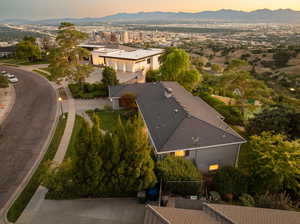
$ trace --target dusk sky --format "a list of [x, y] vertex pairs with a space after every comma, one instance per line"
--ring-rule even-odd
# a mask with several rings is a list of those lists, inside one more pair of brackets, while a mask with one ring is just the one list
[[49, 18], [80, 17], [100, 17], [117, 13], [122, 12], [156, 11], [174, 11], [195, 12], [207, 10], [231, 9], [249, 11], [257, 9], [267, 8], [271, 9], [288, 8], [300, 11], [300, 0], [250, 0], [208, 0], [210, 1], [192, 0], [144, 0], [0, 0], [0, 18], [16, 18], [39, 19]]

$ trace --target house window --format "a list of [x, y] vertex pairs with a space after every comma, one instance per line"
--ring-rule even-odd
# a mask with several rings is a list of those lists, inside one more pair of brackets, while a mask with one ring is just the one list
[[176, 151], [175, 154], [176, 157], [184, 157], [186, 155], [185, 152], [186, 151], [180, 150], [178, 151]]
[[147, 60], [147, 64], [150, 64], [151, 62], [151, 58], [148, 58]]
[[215, 171], [219, 169], [219, 164], [214, 164], [209, 166], [209, 171]]

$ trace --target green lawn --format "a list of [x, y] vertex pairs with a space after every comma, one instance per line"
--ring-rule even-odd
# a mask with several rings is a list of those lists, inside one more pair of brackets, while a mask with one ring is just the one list
[[51, 74], [50, 76], [49, 74], [45, 72], [40, 70], [35, 69], [32, 71], [38, 73], [46, 78], [50, 81], [53, 81], [52, 76], [51, 78]]
[[73, 158], [75, 154], [75, 148], [76, 140], [78, 136], [80, 130], [84, 122], [84, 118], [83, 118], [80, 116], [76, 115], [76, 118], [72, 134], [71, 139], [69, 144], [68, 149], [65, 156], [65, 159], [69, 158]]
[[32, 65], [43, 64], [47, 64], [50, 62], [44, 61], [31, 62], [18, 59], [12, 58], [7, 58], [5, 59], [0, 59], [0, 63], [4, 63], [8, 65], [10, 64], [11, 65]]
[[51, 73], [51, 69], [48, 67], [44, 68], [39, 68], [39, 70], [43, 70], [47, 72]]
[[45, 162], [53, 159], [55, 155], [59, 145], [65, 129], [67, 117], [66, 115], [65, 118], [60, 117], [55, 132], [48, 149], [43, 158], [43, 159], [35, 172], [27, 185], [9, 210], [7, 216], [8, 220], [13, 223], [17, 221], [17, 220], [24, 210], [39, 186], [41, 182], [41, 178], [43, 173], [43, 165]]
[[[116, 125], [119, 115], [122, 119], [126, 113], [129, 113], [129, 111], [125, 110], [116, 111], [110, 110], [101, 110], [103, 111], [99, 111], [95, 112], [95, 113], [100, 119], [101, 130], [102, 129], [108, 131], [112, 131]], [[92, 118], [92, 116], [94, 113], [93, 111], [87, 111], [86, 113]]]
[[[96, 112], [96, 115], [100, 117], [101, 123], [101, 128], [104, 130], [111, 131], [117, 122], [118, 116], [123, 114], [128, 111], [116, 111], [104, 110], [102, 111]], [[76, 139], [78, 138], [79, 132], [85, 120], [81, 116], [77, 115], [76, 114], [76, 118], [71, 138], [68, 148], [65, 158], [65, 159], [70, 158], [74, 158], [75, 154], [75, 149]], [[93, 111], [88, 111], [89, 116], [91, 117], [93, 113]]]

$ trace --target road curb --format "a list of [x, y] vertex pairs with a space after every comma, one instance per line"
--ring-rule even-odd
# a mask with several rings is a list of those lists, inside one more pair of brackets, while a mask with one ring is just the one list
[[[0, 220], [2, 223], [7, 224], [12, 224], [8, 221], [7, 216], [7, 214], [9, 210], [15, 201], [20, 195], [29, 182], [39, 165], [48, 149], [55, 131], [58, 121], [59, 113], [59, 109], [58, 104], [56, 99], [55, 101], [56, 113], [54, 117], [52, 126], [50, 132], [42, 149], [38, 157], [30, 171], [27, 174], [21, 183], [16, 190], [9, 199], [8, 201], [0, 211], [0, 215], [4, 216], [0, 218], [2, 219], [2, 221]], [[58, 95], [57, 91], [51, 83], [46, 78], [41, 76], [43, 79], [47, 81], [48, 85], [50, 85], [53, 89], [55, 93], [57, 99]], [[17, 69], [20, 70], [22, 69]]]
[[9, 84], [9, 90], [11, 95], [11, 99], [9, 103], [8, 108], [4, 115], [0, 120], [0, 128], [3, 122], [4, 124], [4, 122], [12, 110], [14, 106], [16, 98], [16, 94], [14, 86], [11, 84]]

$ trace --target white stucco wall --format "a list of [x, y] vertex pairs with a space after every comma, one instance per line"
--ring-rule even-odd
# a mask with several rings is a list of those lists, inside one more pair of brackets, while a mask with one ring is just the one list
[[159, 57], [162, 55], [155, 55], [157, 56], [153, 56], [151, 59], [151, 70], [156, 70], [160, 68]]
[[[138, 72], [142, 71], [145, 73], [150, 70], [155, 70], [159, 69], [160, 65], [158, 60], [160, 55], [158, 55], [139, 60], [130, 60], [114, 58], [105, 58], [100, 56], [100, 53], [94, 52], [92, 52], [92, 61], [94, 65], [104, 65], [109, 66], [113, 68], [118, 71], [127, 72]], [[148, 65], [148, 59], [150, 59], [150, 63]]]

